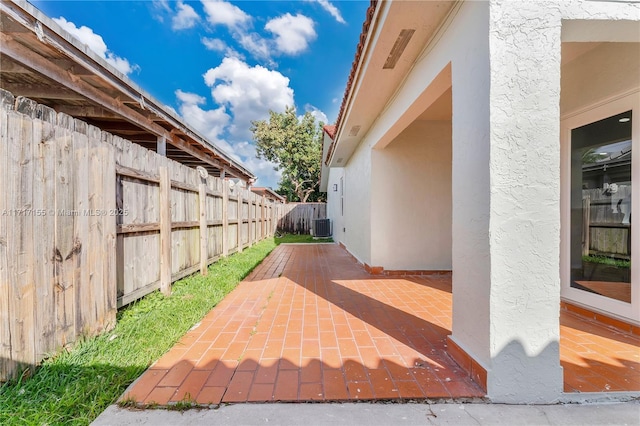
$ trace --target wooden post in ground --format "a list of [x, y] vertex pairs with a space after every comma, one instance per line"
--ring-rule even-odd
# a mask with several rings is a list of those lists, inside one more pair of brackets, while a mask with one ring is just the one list
[[243, 224], [243, 208], [242, 189], [238, 188], [237, 201], [237, 251], [242, 253], [243, 249], [243, 240], [242, 236]]
[[255, 231], [256, 229], [254, 221], [255, 216], [254, 211], [255, 213], [255, 202], [256, 194], [251, 193], [249, 205], [248, 222], [249, 220], [249, 247], [253, 246], [255, 235]]
[[266, 224], [265, 205], [266, 199], [264, 195], [263, 194], [261, 201], [261, 239], [264, 239], [266, 236]]
[[224, 257], [228, 256], [228, 243], [229, 235], [228, 230], [229, 226], [228, 219], [228, 203], [229, 187], [229, 183], [227, 180], [223, 180], [223, 187], [222, 210], [222, 256]]
[[202, 178], [199, 187], [199, 217], [200, 239], [200, 273], [203, 275], [207, 275], [208, 271], [208, 231], [206, 214], [207, 214], [206, 204], [207, 200], [206, 179]]
[[172, 267], [171, 262], [171, 203], [170, 199], [171, 185], [169, 178], [168, 170], [166, 166], [159, 167], [160, 183], [159, 192], [160, 206], [160, 255], [161, 259], [160, 266], [160, 286], [161, 292], [165, 295], [171, 295], [171, 271]]
[[591, 201], [589, 196], [588, 196], [582, 200], [583, 218], [582, 253], [583, 256], [588, 256], [590, 247], [590, 221], [591, 223], [590, 214], [591, 209], [590, 207]]

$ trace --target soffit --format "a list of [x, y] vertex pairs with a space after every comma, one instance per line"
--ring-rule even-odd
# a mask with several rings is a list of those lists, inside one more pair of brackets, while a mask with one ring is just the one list
[[[344, 166], [372, 125], [392, 99], [394, 94], [399, 88], [418, 57], [432, 38], [451, 9], [455, 2], [451, 1], [397, 1], [380, 3], [375, 20], [369, 28], [369, 43], [360, 60], [355, 80], [349, 93], [345, 94], [347, 104], [337, 128], [336, 141], [331, 157], [330, 165], [336, 167]], [[384, 66], [402, 30], [415, 30], [410, 40], [393, 69], [385, 69]]]

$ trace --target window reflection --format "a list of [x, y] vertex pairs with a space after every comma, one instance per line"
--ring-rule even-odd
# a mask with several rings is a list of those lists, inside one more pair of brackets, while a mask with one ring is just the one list
[[631, 110], [624, 113], [572, 130], [571, 139], [572, 152], [571, 189], [571, 287], [630, 303], [631, 299], [631, 160]]

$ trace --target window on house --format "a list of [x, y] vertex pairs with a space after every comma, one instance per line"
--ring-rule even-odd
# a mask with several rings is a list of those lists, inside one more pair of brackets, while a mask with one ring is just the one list
[[631, 303], [631, 240], [632, 140], [632, 111], [623, 113], [571, 130], [571, 287], [625, 302]]

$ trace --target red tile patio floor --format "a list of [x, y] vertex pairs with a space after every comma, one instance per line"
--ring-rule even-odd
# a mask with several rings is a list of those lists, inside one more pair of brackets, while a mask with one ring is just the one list
[[[483, 391], [447, 356], [445, 342], [451, 328], [451, 279], [445, 276], [386, 277], [369, 275], [338, 245], [281, 245], [246, 279], [131, 386], [121, 398], [144, 404], [164, 405], [186, 400], [204, 405], [226, 402], [313, 401], [483, 397]], [[601, 326], [570, 313], [562, 313], [561, 349], [566, 391], [640, 390], [638, 356], [639, 338]]]

